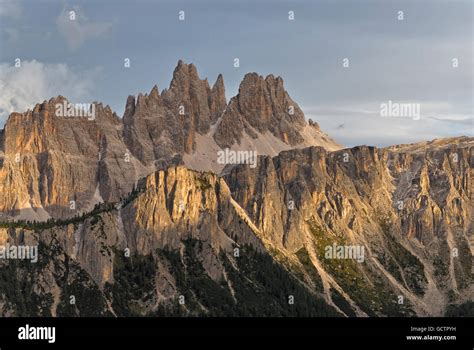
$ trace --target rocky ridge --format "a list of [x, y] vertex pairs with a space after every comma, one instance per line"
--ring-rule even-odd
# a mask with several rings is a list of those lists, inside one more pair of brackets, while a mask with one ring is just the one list
[[[218, 153], [223, 147], [256, 151], [260, 155], [276, 155], [280, 150], [313, 145], [323, 145], [329, 149], [337, 149], [338, 145], [305, 121], [303, 113], [284, 90], [282, 79], [270, 76], [265, 79], [255, 74], [248, 74], [242, 83], [239, 95], [227, 105], [223, 77], [219, 75], [214, 85], [210, 87], [207, 79], [201, 80], [194, 65], [179, 61], [169, 87], [160, 93], [156, 85], [149, 94], [128, 97], [123, 118], [119, 118], [109, 107], [95, 102], [95, 114], [93, 118], [78, 116], [57, 116], [56, 109], [59, 104], [68, 104], [67, 100], [61, 96], [45, 101], [24, 113], [12, 113], [1, 132], [0, 177], [0, 210], [6, 217], [31, 220], [45, 220], [49, 218], [65, 218], [91, 210], [96, 203], [116, 201], [128, 194], [139, 179], [154, 171], [173, 165], [184, 165], [191, 169], [210, 170], [219, 173], [225, 165], [218, 162]], [[228, 129], [240, 134], [226, 136]], [[259, 86], [256, 90], [251, 88], [252, 84]], [[258, 109], [264, 111], [265, 115], [257, 113]], [[235, 107], [238, 115], [231, 114]], [[289, 110], [290, 104], [295, 114]]]
[[[55, 112], [58, 104], [68, 103], [62, 95], [44, 102], [24, 113], [12, 113], [0, 135], [0, 245], [38, 245], [40, 261], [0, 260], [0, 314], [6, 316], [348, 316], [440, 316], [450, 312], [467, 313], [474, 298], [472, 279], [474, 243], [473, 202], [473, 138], [461, 137], [381, 148], [362, 146], [343, 149], [323, 133], [316, 122], [306, 121], [302, 111], [284, 89], [282, 78], [251, 73], [244, 77], [237, 95], [226, 102], [223, 78], [219, 75], [213, 87], [200, 78], [195, 67], [179, 61], [169, 88], [160, 92], [156, 86], [148, 94], [128, 97], [124, 117], [120, 119], [109, 107], [94, 102], [95, 117], [59, 117]], [[233, 151], [257, 151], [255, 164], [226, 164], [217, 162], [217, 153], [227, 148]], [[355, 248], [356, 257], [328, 255], [328, 247]], [[71, 304], [71, 295], [78, 301]]]
[[[443, 315], [449, 305], [472, 301], [472, 154], [473, 138], [459, 138], [425, 147], [415, 145], [380, 149], [364, 146], [330, 152], [319, 146], [282, 152], [277, 157], [261, 156], [255, 169], [247, 165], [238, 165], [222, 176], [209, 172], [197, 172], [180, 166], [158, 171], [146, 177], [126, 199], [73, 221], [7, 226], [0, 230], [3, 243], [37, 242], [43, 250], [42, 280], [35, 289], [42, 313], [57, 315], [89, 315], [83, 304], [65, 312], [69, 294], [80, 285], [93, 294], [103, 315], [252, 315], [252, 300], [259, 305], [273, 304], [275, 312], [260, 310], [254, 315], [317, 315], [380, 316]], [[333, 244], [365, 247], [363, 260], [327, 258], [325, 249]], [[6, 293], [1, 302], [3, 315], [18, 313], [18, 302]], [[259, 294], [273, 286], [282, 288], [278, 297]], [[76, 275], [65, 276], [57, 270], [67, 262]], [[131, 274], [143, 276], [138, 285], [129, 287]], [[16, 273], [26, 279], [25, 270], [16, 266]], [[287, 304], [287, 298], [296, 295], [295, 305]], [[271, 283], [257, 272], [273, 277]], [[179, 304], [183, 295], [188, 302]]]

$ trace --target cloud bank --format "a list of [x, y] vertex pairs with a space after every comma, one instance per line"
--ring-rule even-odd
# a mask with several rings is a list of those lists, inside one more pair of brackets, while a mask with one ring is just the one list
[[380, 103], [387, 101], [372, 101], [372, 103], [342, 105], [338, 106], [328, 105], [302, 107], [306, 116], [318, 122], [323, 130], [340, 143], [348, 147], [364, 144], [382, 147], [402, 143], [413, 143], [423, 140], [430, 140], [441, 137], [440, 132], [443, 137], [468, 136], [474, 137], [474, 118], [469, 108], [465, 110], [459, 106], [445, 102], [431, 101], [412, 101], [420, 104], [421, 111], [419, 120], [401, 117], [382, 117], [380, 113]]
[[57, 95], [62, 95], [66, 97], [71, 101], [84, 102], [92, 96], [95, 78], [99, 70], [95, 69], [88, 71], [75, 72], [67, 65], [62, 63], [54, 64], [46, 64], [34, 60], [30, 61], [22, 61], [20, 69], [9, 63], [0, 63], [0, 125], [3, 125], [11, 112], [23, 112], [34, 107], [34, 105]]

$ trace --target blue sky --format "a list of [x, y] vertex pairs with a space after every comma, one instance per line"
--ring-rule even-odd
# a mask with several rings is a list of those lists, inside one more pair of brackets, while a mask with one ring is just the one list
[[[149, 92], [156, 83], [160, 90], [168, 87], [174, 67], [179, 59], [196, 64], [202, 78], [207, 77], [212, 85], [219, 73], [223, 73], [228, 99], [237, 93], [239, 83], [247, 72], [282, 75], [289, 94], [300, 106], [308, 117], [319, 122], [323, 130], [346, 146], [369, 144], [380, 146], [418, 141], [440, 137], [465, 135], [474, 136], [473, 101], [473, 4], [472, 0], [350, 1], [207, 1], [97, 0], [93, 1], [23, 0], [0, 0], [0, 126], [11, 111], [22, 111], [45, 99], [60, 94], [75, 102], [99, 101], [110, 105], [121, 117], [127, 95]], [[380, 117], [380, 105], [390, 100], [401, 103], [420, 103], [421, 119]], [[123, 65], [125, 57], [131, 59], [131, 67], [127, 69]], [[70, 21], [69, 13], [73, 9], [77, 15], [75, 21]], [[294, 11], [295, 21], [288, 21], [288, 11]], [[185, 21], [179, 21], [178, 13], [185, 10]], [[458, 68], [451, 67], [453, 57], [459, 60]], [[234, 68], [234, 58], [240, 58], [240, 68]], [[16, 57], [21, 59], [21, 68], [14, 67]], [[343, 58], [349, 58], [349, 67], [343, 68]], [[404, 21], [398, 21], [398, 11], [403, 11]]]

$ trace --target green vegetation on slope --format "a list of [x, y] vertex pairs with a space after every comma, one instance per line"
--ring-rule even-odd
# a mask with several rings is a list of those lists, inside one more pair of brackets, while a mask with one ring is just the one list
[[[7, 260], [0, 265], [0, 294], [2, 298], [7, 304], [7, 308], [14, 311], [14, 316], [22, 317], [45, 316], [51, 316], [50, 308], [53, 302], [53, 296], [49, 293], [42, 294], [37, 288], [37, 277], [42, 275], [44, 269], [47, 267], [48, 259], [40, 259], [35, 264], [28, 260]], [[40, 243], [40, 249], [44, 250], [45, 246]]]
[[143, 305], [152, 298], [155, 292], [154, 288], [155, 284], [155, 263], [152, 255], [145, 256], [137, 255], [129, 257], [125, 257], [122, 252], [116, 251], [114, 263], [114, 284], [106, 283], [104, 290], [109, 300], [112, 300], [112, 307], [117, 316], [140, 316], [146, 314], [147, 310], [143, 308]]
[[324, 288], [323, 289], [323, 284], [320, 276], [317, 270], [314, 266], [310, 258], [308, 251], [304, 247], [297, 251], [296, 256], [303, 266], [304, 269], [310, 278], [316, 290], [320, 292], [323, 292]]
[[468, 302], [458, 305], [449, 305], [447, 308], [445, 315], [447, 317], [474, 317], [474, 301], [468, 301]]
[[[198, 258], [198, 254], [202, 251], [202, 241], [188, 240], [184, 242], [185, 248], [182, 258], [178, 252], [164, 250], [160, 253], [169, 261], [170, 270], [175, 278], [180, 295], [184, 295], [186, 302], [185, 306], [176, 307], [177, 302], [173, 305], [161, 306], [156, 314], [167, 316], [187, 315], [222, 316], [289, 316], [340, 316], [334, 309], [329, 306], [321, 299], [312, 294], [282, 266], [274, 261], [270, 255], [258, 252], [250, 246], [240, 247], [240, 256], [233, 261], [222, 251], [220, 257], [226, 272], [227, 280], [215, 281], [208, 276]], [[294, 304], [289, 301], [294, 297]]]
[[409, 303], [406, 299], [403, 304], [398, 304], [398, 297], [380, 277], [366, 265], [366, 269], [362, 269], [362, 265], [351, 259], [327, 259], [325, 256], [325, 246], [332, 246], [334, 242], [338, 245], [345, 245], [344, 238], [340, 236], [331, 236], [320, 227], [313, 221], [307, 222], [315, 242], [315, 250], [326, 271], [336, 280], [341, 287], [361, 309], [370, 316], [386, 315], [391, 316], [410, 316], [414, 314], [410, 307]]
[[399, 243], [395, 239], [390, 232], [390, 224], [385, 220], [380, 220], [380, 224], [385, 240], [388, 252], [381, 254], [380, 261], [385, 268], [401, 283], [418, 295], [423, 297], [427, 281], [424, 271], [424, 267], [417, 257], [412, 254]]

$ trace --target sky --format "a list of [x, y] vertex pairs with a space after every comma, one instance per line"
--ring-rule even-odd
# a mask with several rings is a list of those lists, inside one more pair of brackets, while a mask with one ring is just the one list
[[[325, 132], [345, 146], [368, 145], [383, 146], [461, 135], [474, 136], [474, 121], [473, 0], [411, 0], [407, 1], [371, 0], [307, 0], [198, 1], [116, 0], [0, 0], [0, 128], [13, 111], [22, 112], [53, 96], [63, 95], [72, 102], [83, 103], [98, 101], [109, 105], [122, 117], [127, 96], [149, 92], [156, 83], [160, 90], [168, 87], [178, 59], [195, 64], [201, 77], [213, 84], [219, 73], [223, 73], [227, 99], [237, 94], [239, 85], [246, 72], [280, 75], [290, 96], [302, 109], [307, 117], [317, 121]], [[389, 102], [420, 107], [420, 118], [409, 117], [381, 116], [381, 106]], [[130, 59], [130, 68], [123, 67], [125, 58]], [[239, 58], [239, 67], [234, 66], [234, 58]], [[289, 11], [294, 12], [294, 20], [289, 19]], [[74, 11], [76, 17], [71, 21], [70, 11]], [[184, 11], [184, 20], [179, 19], [180, 11]]]

